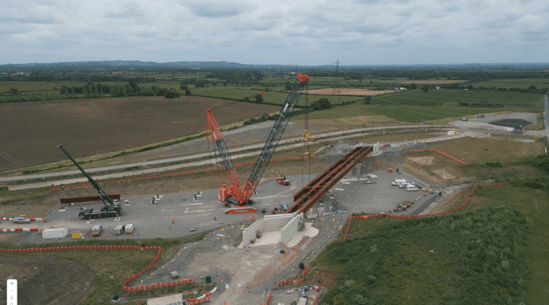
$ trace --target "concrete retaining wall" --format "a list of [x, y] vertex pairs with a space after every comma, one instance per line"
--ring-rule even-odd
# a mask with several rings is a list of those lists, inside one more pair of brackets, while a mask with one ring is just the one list
[[292, 218], [296, 216], [295, 212], [290, 214], [286, 214], [268, 215], [263, 218], [264, 223], [263, 224], [263, 231], [266, 232], [273, 231], [277, 231], [283, 228]]
[[[287, 225], [289, 221], [290, 221], [297, 216], [294, 212], [289, 214], [267, 215], [262, 219], [255, 222], [249, 227], [245, 229], [242, 233], [242, 237], [243, 247], [247, 247], [251, 243], [251, 239], [255, 239], [257, 231], [267, 232], [274, 231], [278, 231]], [[292, 229], [288, 229], [286, 235], [290, 234]], [[288, 240], [291, 239], [291, 234], [290, 237]]]
[[281, 242], [285, 244], [287, 244], [298, 231], [300, 221], [302, 220], [303, 216], [302, 212], [301, 214], [297, 215], [290, 220], [281, 230]]
[[263, 223], [263, 219], [262, 219], [255, 222], [249, 227], [245, 229], [242, 233], [242, 236], [243, 246], [246, 247], [250, 244], [251, 239], [255, 239], [257, 231], [262, 231]]

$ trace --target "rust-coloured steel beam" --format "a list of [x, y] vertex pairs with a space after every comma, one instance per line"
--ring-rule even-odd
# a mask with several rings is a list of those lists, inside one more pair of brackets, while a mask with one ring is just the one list
[[285, 212], [287, 213], [305, 213], [308, 211], [342, 178], [373, 149], [370, 147], [359, 147], [354, 149], [346, 155], [341, 158], [325, 170], [294, 195], [294, 205]]

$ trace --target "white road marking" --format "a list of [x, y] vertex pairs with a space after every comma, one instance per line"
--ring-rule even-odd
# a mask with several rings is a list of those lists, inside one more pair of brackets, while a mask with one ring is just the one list
[[203, 212], [206, 210], [192, 210], [190, 211], [184, 211], [184, 213], [190, 213], [199, 212]]
[[197, 205], [201, 205], [204, 203], [190, 203], [188, 204], [181, 204], [181, 206], [188, 206]]

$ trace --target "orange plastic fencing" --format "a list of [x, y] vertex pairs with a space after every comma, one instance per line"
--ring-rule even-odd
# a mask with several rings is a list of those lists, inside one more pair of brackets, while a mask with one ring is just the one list
[[[97, 182], [101, 184], [106, 184], [126, 182], [138, 180], [145, 180], [159, 178], [186, 175], [216, 171], [219, 169], [205, 169], [201, 170], [186, 172], [176, 173], [159, 175], [143, 177], [138, 177], [121, 179], [105, 181]], [[293, 160], [302, 160], [302, 157], [293, 157], [289, 158], [272, 159], [270, 162], [277, 162]], [[73, 188], [87, 186], [92, 185], [89, 183], [80, 184], [74, 185], [64, 186], [64, 188]], [[241, 163], [234, 166], [235, 168], [240, 167], [245, 165], [254, 164], [257, 162], [255, 161], [250, 161], [248, 162]], [[48, 193], [52, 193], [54, 191], [62, 188], [61, 186], [49, 189]], [[316, 156], [308, 156], [312, 159], [316, 159]]]
[[0, 253], [20, 253], [43, 252], [57, 251], [86, 250], [137, 250], [141, 251], [158, 250], [158, 252], [154, 260], [149, 265], [138, 272], [124, 282], [122, 288], [126, 291], [140, 291], [174, 286], [195, 283], [195, 279], [186, 279], [173, 282], [164, 283], [133, 287], [126, 287], [129, 283], [154, 266], [154, 265], [159, 259], [162, 252], [162, 247], [158, 246], [138, 247], [140, 246], [69, 246], [67, 247], [47, 247], [37, 248], [11, 249], [6, 249], [0, 248]]
[[381, 214], [364, 215], [358, 216], [353, 216], [349, 217], [348, 221], [348, 225], [346, 229], [344, 237], [344, 241], [346, 240], [351, 223], [352, 220], [357, 219], [363, 219], [363, 220], [371, 218], [382, 217], [386, 217], [400, 219], [407, 219], [427, 217], [435, 216], [440, 215], [447, 215], [458, 211], [466, 205], [470, 201], [470, 197], [474, 194], [475, 190], [486, 187], [491, 187], [507, 185], [507, 183], [498, 183], [494, 184], [488, 184], [474, 187], [471, 192], [467, 196], [467, 200], [457, 208], [450, 211], [429, 214], [419, 215], [403, 215]]
[[281, 286], [291, 284], [300, 284], [304, 282], [304, 279], [305, 275], [309, 268], [307, 265], [302, 273], [302, 277], [301, 279], [289, 280], [283, 280], [278, 282], [278, 286]]

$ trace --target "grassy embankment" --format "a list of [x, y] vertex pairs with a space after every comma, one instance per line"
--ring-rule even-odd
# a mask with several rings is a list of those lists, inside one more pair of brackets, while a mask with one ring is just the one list
[[[549, 245], [549, 180], [546, 176], [528, 177], [502, 175], [497, 177], [496, 182], [510, 182], [511, 185], [478, 189], [467, 206], [460, 211], [451, 215], [402, 221], [387, 219], [353, 221], [347, 241], [340, 240], [327, 247], [313, 263], [311, 277], [325, 268], [339, 274], [338, 284], [326, 296], [322, 304], [367, 304], [363, 300], [368, 298], [368, 304], [547, 304], [549, 300], [549, 264], [547, 260]], [[549, 157], [545, 156], [523, 159], [522, 163], [540, 174], [549, 170]], [[472, 187], [468, 187], [453, 198], [450, 203], [437, 211], [453, 209], [462, 204]], [[500, 162], [501, 169], [520, 163], [511, 159], [492, 159], [490, 163]]]

